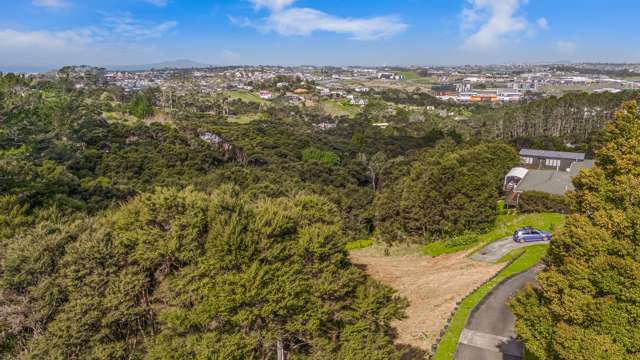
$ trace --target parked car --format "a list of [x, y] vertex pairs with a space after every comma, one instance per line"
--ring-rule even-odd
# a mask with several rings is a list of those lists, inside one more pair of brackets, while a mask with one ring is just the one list
[[548, 232], [540, 230], [530, 227], [522, 228], [515, 231], [513, 235], [513, 241], [522, 243], [525, 242], [546, 241], [550, 241], [552, 239], [552, 235]]

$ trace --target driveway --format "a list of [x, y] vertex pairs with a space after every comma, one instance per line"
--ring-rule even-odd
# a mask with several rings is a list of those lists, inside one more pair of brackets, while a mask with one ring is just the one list
[[541, 244], [548, 244], [550, 241], [544, 241], [530, 242], [520, 243], [516, 242], [510, 237], [496, 241], [490, 244], [485, 247], [471, 256], [471, 259], [479, 261], [489, 262], [494, 263], [512, 250], [517, 248]]
[[515, 318], [507, 304], [510, 298], [526, 284], [535, 281], [535, 274], [543, 269], [543, 265], [537, 265], [530, 269], [505, 280], [495, 287], [473, 310], [460, 337], [455, 358], [457, 360], [508, 360], [523, 359], [524, 348], [522, 343], [516, 339], [515, 326]]

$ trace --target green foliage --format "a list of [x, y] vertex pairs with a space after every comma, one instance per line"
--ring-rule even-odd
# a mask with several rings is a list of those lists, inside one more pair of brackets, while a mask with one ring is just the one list
[[348, 251], [361, 249], [366, 248], [373, 245], [373, 240], [369, 239], [363, 239], [365, 240], [361, 240], [351, 241], [346, 244], [345, 249]]
[[413, 237], [417, 238], [440, 237], [445, 235], [460, 234], [466, 231], [480, 231], [491, 225], [496, 218], [495, 205], [499, 198], [499, 188], [503, 174], [519, 160], [513, 148], [499, 143], [488, 143], [452, 151], [451, 144], [444, 145], [433, 151], [424, 152], [413, 163], [408, 174], [383, 189], [377, 197], [374, 205], [377, 231], [377, 236], [387, 243], [392, 243]]
[[551, 212], [567, 214], [570, 211], [566, 203], [565, 196], [545, 193], [543, 192], [531, 191], [520, 194], [518, 201], [518, 211], [522, 213], [528, 213]]
[[467, 319], [470, 313], [473, 309], [495, 286], [508, 277], [526, 270], [530, 268], [542, 260], [546, 253], [548, 248], [548, 244], [542, 244], [526, 247], [524, 252], [519, 255], [511, 264], [499, 272], [497, 276], [483, 285], [464, 299], [460, 304], [439, 344], [433, 357], [434, 360], [446, 360], [454, 358], [461, 332], [464, 328]]
[[497, 215], [506, 215], [508, 212], [507, 205], [506, 207], [506, 202], [502, 199], [501, 199], [497, 202], [496, 207], [496, 211]]
[[314, 147], [306, 148], [302, 151], [302, 157], [303, 161], [307, 162], [312, 161], [316, 161], [321, 162], [329, 166], [335, 166], [339, 165], [340, 161], [339, 157], [334, 153], [330, 151], [325, 151], [318, 149]]
[[[259, 101], [248, 94], [173, 94], [167, 124], [148, 124], [158, 97], [156, 88], [128, 95], [119, 88], [74, 90], [70, 67], [59, 80], [48, 81], [10, 74], [0, 76], [0, 249], [0, 357], [11, 357], [22, 350], [25, 358], [262, 358], [272, 353], [277, 339], [284, 341], [290, 358], [394, 358], [398, 355], [391, 343], [389, 321], [400, 316], [403, 305], [389, 290], [373, 282], [348, 263], [345, 248], [363, 247], [371, 241], [347, 242], [354, 239], [369, 239], [374, 231], [384, 241], [451, 239], [431, 244], [446, 252], [468, 249], [510, 234], [516, 224], [546, 227], [547, 215], [532, 214], [529, 223], [501, 214], [493, 231], [476, 235], [456, 235], [482, 232], [493, 224], [499, 186], [504, 173], [518, 157], [504, 144], [462, 142], [470, 136], [544, 145], [561, 146], [578, 134], [582, 139], [608, 120], [604, 115], [627, 94], [571, 97], [493, 109], [443, 103], [426, 93], [395, 90], [371, 91], [369, 105], [344, 117], [328, 115], [316, 109]], [[420, 107], [432, 104], [470, 119], [449, 123]], [[313, 88], [313, 82], [284, 78], [293, 87]], [[105, 119], [109, 113], [129, 112], [126, 122]], [[206, 132], [218, 135], [224, 143], [206, 142], [199, 137]], [[256, 117], [262, 120], [240, 125], [225, 120]], [[598, 109], [595, 116], [580, 113], [592, 101]], [[222, 184], [234, 184], [239, 190], [216, 191]], [[590, 207], [610, 195], [583, 200]], [[555, 138], [544, 129], [560, 129], [562, 138]], [[148, 195], [156, 186], [193, 190], [160, 190]], [[370, 125], [375, 122], [390, 122], [386, 130]], [[320, 123], [336, 124], [334, 128], [319, 130]], [[571, 127], [556, 126], [568, 116]], [[145, 194], [119, 208], [137, 194]], [[255, 86], [277, 87], [275, 82]]]
[[126, 106], [126, 112], [137, 117], [140, 119], [144, 119], [153, 116], [154, 114], [153, 100], [150, 95], [143, 92], [137, 92], [131, 99]]
[[[552, 96], [516, 104], [505, 105], [498, 108], [491, 108], [480, 106], [472, 107], [473, 116], [467, 121], [472, 129], [480, 129], [480, 136], [485, 137], [502, 139], [516, 142], [519, 147], [536, 146], [537, 139], [563, 139], [557, 143], [589, 143], [589, 137], [607, 125], [612, 119], [611, 115], [625, 100], [638, 100], [640, 93], [632, 91], [625, 91], [615, 94], [589, 94], [584, 92], [568, 93], [561, 97]], [[544, 141], [545, 145], [557, 141]]]
[[541, 359], [636, 359], [640, 353], [640, 300], [640, 247], [638, 242], [640, 231], [640, 201], [637, 195], [640, 182], [640, 119], [636, 103], [626, 103], [616, 116], [616, 121], [609, 126], [602, 138], [603, 145], [596, 154], [596, 166], [573, 179], [576, 190], [569, 198], [576, 213], [569, 217], [564, 227], [556, 233], [546, 261], [548, 270], [539, 276], [540, 287], [527, 289], [512, 301], [512, 309], [518, 318], [516, 326], [529, 351]]
[[[370, 280], [348, 261], [336, 207], [316, 195], [251, 201], [233, 188], [225, 187], [208, 195], [189, 189], [181, 191], [159, 188], [103, 215], [69, 224], [42, 224], [20, 237], [12, 238], [0, 262], [0, 323], [3, 344], [20, 344], [13, 350], [31, 358], [227, 358], [232, 359], [263, 358], [275, 351], [277, 341], [282, 341], [286, 352], [292, 357], [360, 359], [366, 353], [368, 358], [387, 359], [400, 358], [389, 336], [391, 320], [401, 318], [407, 301], [398, 298], [392, 290]], [[33, 328], [41, 329], [36, 337]]]
[[30, 224], [32, 220], [28, 216], [28, 205], [24, 205], [19, 203], [17, 196], [7, 195], [0, 195], [0, 248], [4, 245], [4, 239], [11, 237], [20, 229]]
[[446, 240], [432, 242], [423, 246], [422, 249], [423, 254], [431, 256], [436, 256], [461, 251], [469, 248], [477, 243], [478, 243], [480, 237], [476, 234], [467, 232], [461, 235], [454, 236]]

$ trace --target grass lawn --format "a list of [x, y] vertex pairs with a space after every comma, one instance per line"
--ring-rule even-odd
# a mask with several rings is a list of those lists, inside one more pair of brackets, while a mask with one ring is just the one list
[[118, 122], [130, 125], [132, 125], [139, 121], [140, 121], [136, 116], [121, 112], [103, 112], [103, 116], [108, 122], [112, 122], [113, 123]]
[[345, 101], [327, 100], [322, 100], [321, 104], [323, 111], [329, 115], [334, 116], [347, 116], [353, 118], [356, 114], [360, 112], [362, 108], [356, 105], [352, 105]]
[[526, 270], [538, 263], [545, 255], [548, 247], [547, 243], [526, 247], [519, 257], [515, 261], [505, 268], [493, 279], [482, 286], [462, 301], [452, 319], [450, 324], [439, 345], [433, 358], [435, 360], [449, 360], [453, 359], [456, 351], [458, 340], [468, 317], [472, 309], [501, 281], [510, 276]]
[[518, 228], [526, 226], [531, 226], [542, 230], [551, 231], [564, 223], [564, 215], [556, 213], [534, 213], [532, 214], [519, 214], [499, 215], [493, 228], [489, 231], [478, 235], [476, 241], [471, 243], [453, 246], [451, 244], [451, 239], [433, 242], [424, 246], [422, 250], [423, 254], [431, 256], [435, 256], [470, 249], [479, 250], [490, 243], [509, 236]]
[[406, 80], [413, 80], [419, 78], [419, 75], [412, 71], [403, 71], [399, 73], [402, 75], [403, 75]]
[[512, 260], [517, 258], [527, 250], [525, 246], [521, 248], [517, 248], [512, 250], [496, 261], [497, 264], [510, 262]]
[[258, 120], [261, 118], [256, 114], [245, 114], [243, 115], [238, 115], [228, 116], [227, 119], [228, 122], [242, 124], [247, 124], [253, 121]]
[[246, 102], [267, 103], [267, 101], [261, 98], [257, 95], [249, 92], [243, 91], [229, 91], [231, 92], [226, 92], [226, 95], [233, 99], [239, 99]]

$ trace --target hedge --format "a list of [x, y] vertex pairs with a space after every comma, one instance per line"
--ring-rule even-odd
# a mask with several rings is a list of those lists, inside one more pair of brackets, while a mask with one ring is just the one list
[[517, 208], [519, 212], [524, 213], [552, 212], [565, 214], [569, 212], [569, 208], [566, 202], [565, 196], [561, 195], [552, 194], [536, 191], [532, 191], [528, 192], [524, 192], [519, 195], [518, 205]]

